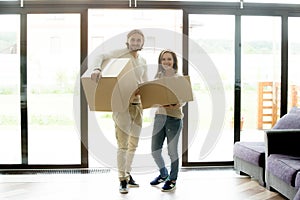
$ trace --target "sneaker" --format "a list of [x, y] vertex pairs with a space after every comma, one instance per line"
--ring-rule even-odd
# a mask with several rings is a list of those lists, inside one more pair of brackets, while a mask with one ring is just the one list
[[162, 188], [162, 191], [165, 192], [171, 191], [175, 189], [176, 185], [176, 182], [172, 182], [171, 180], [167, 180]]
[[168, 177], [168, 176], [164, 178], [163, 177], [162, 178], [160, 174], [159, 176], [154, 179], [154, 180], [150, 182], [150, 185], [157, 185], [161, 183], [166, 181]]
[[131, 175], [129, 175], [128, 187], [139, 187], [139, 184], [134, 181]]
[[128, 181], [124, 180], [120, 182], [119, 192], [122, 194], [127, 194], [128, 193], [127, 182]]

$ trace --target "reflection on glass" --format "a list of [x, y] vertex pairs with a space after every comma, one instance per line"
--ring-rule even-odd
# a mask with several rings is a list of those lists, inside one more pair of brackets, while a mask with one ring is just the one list
[[263, 130], [271, 128], [276, 123], [279, 114], [280, 80], [280, 68], [281, 62], [280, 58], [281, 46], [281, 21], [280, 17], [252, 16], [242, 16], [241, 27], [242, 48], [241, 65], [241, 116], [243, 120], [243, 128], [241, 134], [241, 140], [263, 141]]
[[74, 116], [74, 108], [80, 108], [79, 104], [73, 105], [74, 99], [79, 99], [79, 87], [75, 83], [79, 80], [80, 62], [80, 14], [30, 14], [28, 17], [28, 46], [28, 67], [27, 71], [28, 81], [28, 86], [27, 90], [28, 96], [28, 130], [29, 164], [80, 164], [81, 160], [80, 146], [79, 119], [80, 116]]
[[300, 17], [291, 17], [288, 19], [289, 29], [288, 28], [289, 37], [288, 35], [289, 41], [288, 39], [289, 43], [288, 45], [289, 49], [288, 60], [289, 61], [288, 70], [288, 112], [292, 107], [297, 106], [295, 107], [300, 107], [300, 85], [299, 74], [300, 52], [300, 37], [299, 39], [300, 31], [299, 25], [300, 21]]
[[20, 15], [0, 15], [0, 64], [0, 113], [0, 164], [21, 164], [21, 136], [20, 113], [20, 53], [19, 49], [20, 31]]
[[[208, 66], [204, 60], [199, 62], [204, 66], [193, 66], [193, 62], [189, 66], [189, 72], [193, 86], [194, 95], [196, 99], [194, 102], [189, 103], [189, 136], [191, 136], [196, 129], [196, 137], [194, 138], [189, 137], [189, 149], [188, 162], [209, 162], [232, 161], [232, 156], [233, 132], [232, 119], [233, 121], [234, 93], [233, 87], [234, 85], [234, 36], [235, 24], [234, 16], [228, 15], [204, 15], [197, 14], [193, 15], [189, 15], [189, 37], [199, 45], [209, 59], [211, 59], [215, 68], [219, 74], [223, 85], [221, 87], [215, 86], [214, 90], [221, 90], [223, 87], [225, 91], [225, 99], [226, 103], [225, 108], [225, 117], [222, 131], [214, 136], [208, 134], [212, 122], [217, 119], [212, 119], [212, 110], [216, 108], [212, 105], [211, 92], [207, 86], [206, 79], [210, 77], [203, 77], [200, 69]], [[204, 158], [200, 158], [200, 152], [203, 146], [205, 146], [204, 142], [206, 137], [210, 138], [216, 146], [210, 146], [211, 150], [210, 153]], [[196, 53], [191, 49], [189, 51], [189, 57]], [[194, 116], [195, 110], [199, 111], [198, 116]], [[201, 54], [193, 56], [201, 58]]]

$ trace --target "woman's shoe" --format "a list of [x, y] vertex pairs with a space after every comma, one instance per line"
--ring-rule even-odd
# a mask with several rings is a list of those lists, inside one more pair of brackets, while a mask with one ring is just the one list
[[164, 192], [173, 191], [176, 187], [176, 182], [169, 180], [167, 180], [162, 188], [163, 193]]
[[161, 183], [166, 181], [168, 177], [168, 176], [164, 178], [163, 177], [162, 178], [160, 174], [159, 176], [154, 179], [154, 180], [150, 182], [150, 185], [157, 185]]

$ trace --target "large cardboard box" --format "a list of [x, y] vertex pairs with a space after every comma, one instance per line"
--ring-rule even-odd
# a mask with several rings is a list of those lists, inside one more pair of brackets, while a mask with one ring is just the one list
[[190, 80], [189, 76], [169, 77], [146, 82], [138, 85], [136, 81], [134, 69], [129, 58], [119, 58], [117, 59], [110, 59], [104, 62], [102, 66], [102, 76], [98, 83], [91, 80], [91, 75], [92, 69], [88, 70], [82, 75], [81, 80], [88, 104], [91, 111], [102, 111], [111, 112], [109, 111], [120, 112], [125, 111], [128, 107], [130, 98], [135, 91], [139, 88], [139, 93], [141, 97], [142, 103], [144, 109], [157, 106], [158, 105], [166, 105], [192, 101], [193, 97]]
[[164, 105], [182, 103], [190, 101], [193, 101], [193, 95], [189, 76], [180, 76], [176, 77], [167, 77], [151, 81], [149, 81], [139, 85], [139, 93], [141, 97], [142, 102], [144, 110], [146, 108], [155, 107], [159, 105]]
[[102, 63], [102, 76], [98, 83], [91, 80], [91, 70], [88, 70], [82, 75], [81, 80], [88, 104], [91, 111], [111, 111], [122, 112], [128, 108], [128, 103], [132, 93], [139, 87], [136, 81], [135, 74], [132, 64], [129, 58], [119, 58], [115, 59], [110, 59]]

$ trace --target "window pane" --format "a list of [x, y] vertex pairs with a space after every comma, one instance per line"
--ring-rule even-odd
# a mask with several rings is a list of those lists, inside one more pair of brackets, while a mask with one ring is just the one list
[[241, 114], [243, 121], [243, 128], [241, 134], [241, 140], [254, 140], [263, 141], [263, 129], [270, 129], [277, 121], [279, 114], [280, 85], [281, 67], [281, 17], [255, 16], [242, 16], [241, 23], [242, 50], [241, 63], [242, 67], [241, 68]]
[[[202, 15], [189, 15], [189, 36], [192, 41], [198, 44], [200, 49], [204, 50], [198, 52], [190, 46], [189, 53], [189, 73], [191, 76], [195, 100], [194, 102], [189, 103], [189, 146], [190, 146], [188, 158], [190, 162], [209, 162], [232, 161], [232, 146], [234, 133], [232, 123], [233, 118], [234, 96], [234, 44], [235, 18], [231, 15]], [[225, 110], [217, 110], [221, 118], [217, 120], [218, 116], [213, 116], [213, 111], [217, 109], [216, 101], [225, 105]], [[217, 99], [212, 94], [223, 92], [226, 94], [223, 98]], [[210, 72], [216, 69], [216, 74], [212, 74], [205, 72], [208, 68]], [[223, 130], [222, 127], [224, 118], [221, 113], [226, 113]], [[191, 136], [196, 131], [196, 136], [193, 140]], [[213, 130], [219, 125], [221, 130]], [[194, 113], [198, 110], [197, 116]], [[200, 63], [192, 63], [196, 61]]]
[[289, 29], [288, 31], [289, 35], [289, 42], [288, 46], [289, 48], [288, 52], [289, 52], [288, 58], [289, 62], [288, 70], [288, 86], [289, 84], [288, 91], [288, 112], [292, 107], [297, 106], [295, 107], [300, 107], [300, 86], [299, 73], [300, 51], [300, 40], [299, 38], [300, 30], [299, 26], [300, 22], [300, 18], [298, 17], [291, 17], [288, 19]]
[[21, 164], [21, 136], [20, 113], [20, 50], [19, 46], [20, 40], [20, 15], [0, 15], [0, 64], [0, 113], [0, 164]]
[[30, 14], [28, 17], [28, 80], [28, 86], [27, 90], [28, 96], [28, 130], [29, 164], [80, 164], [80, 136], [77, 128], [77, 124], [79, 116], [74, 116], [73, 107], [80, 107], [79, 103], [74, 105], [73, 104], [74, 99], [78, 99], [79, 87], [75, 83], [79, 80], [80, 62], [80, 14]]

